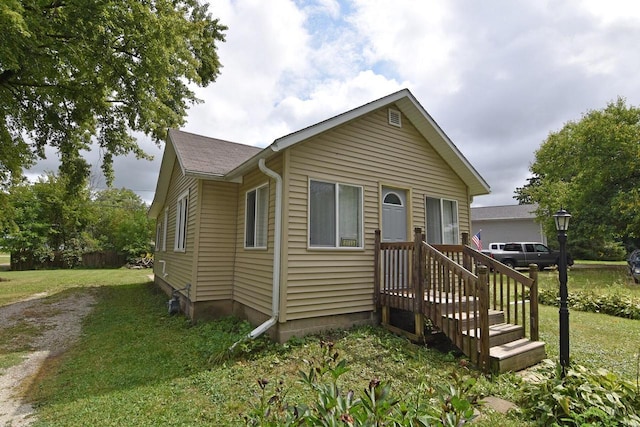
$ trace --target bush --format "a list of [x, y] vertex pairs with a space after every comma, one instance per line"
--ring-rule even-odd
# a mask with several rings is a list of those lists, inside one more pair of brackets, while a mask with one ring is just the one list
[[[569, 293], [568, 302], [569, 307], [581, 311], [607, 314], [614, 316], [632, 319], [640, 319], [640, 300], [625, 295], [617, 294], [596, 294], [592, 292], [578, 292]], [[557, 290], [541, 289], [538, 295], [539, 303], [547, 305], [559, 305]]]
[[607, 261], [617, 261], [625, 259], [626, 255], [626, 250], [622, 242], [609, 241], [601, 239], [595, 239], [591, 237], [587, 238], [582, 238], [578, 236], [572, 238], [570, 244], [570, 252], [574, 259], [581, 259]]
[[545, 365], [538, 371], [539, 381], [523, 382], [522, 398], [518, 403], [524, 416], [542, 426], [554, 425], [567, 426], [640, 426], [640, 397], [638, 386], [618, 377], [614, 374], [605, 370], [591, 371], [581, 365], [574, 365], [568, 369], [563, 379], [561, 375], [561, 367], [547, 360]]

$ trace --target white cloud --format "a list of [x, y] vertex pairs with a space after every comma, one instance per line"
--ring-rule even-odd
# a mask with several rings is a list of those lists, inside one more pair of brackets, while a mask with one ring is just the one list
[[605, 1], [597, 0], [573, 0], [574, 7], [584, 9], [600, 22], [604, 25], [609, 25], [617, 23], [636, 25], [640, 22], [640, 3], [634, 1], [624, 0], [609, 0]]
[[[558, 130], [567, 120], [576, 120], [588, 109], [599, 109], [618, 96], [625, 96], [630, 104], [640, 105], [640, 80], [636, 75], [640, 65], [640, 56], [634, 55], [640, 35], [640, 4], [621, 0], [572, 0], [565, 2], [543, 0], [530, 2], [446, 0], [398, 0], [391, 2], [380, 0], [212, 0], [210, 12], [229, 28], [226, 42], [219, 45], [219, 54], [224, 67], [217, 82], [196, 92], [206, 102], [191, 108], [185, 130], [214, 137], [263, 146], [279, 137], [403, 88], [408, 87], [495, 191], [492, 195], [477, 198], [476, 204], [511, 204], [514, 188], [525, 184], [532, 156], [549, 132]], [[129, 159], [116, 159], [116, 185], [144, 189], [155, 188], [161, 151], [151, 146], [157, 161], [134, 163]]]
[[[270, 113], [272, 106], [285, 96], [287, 89], [281, 83], [287, 74], [304, 74], [308, 69], [308, 35], [304, 27], [306, 16], [289, 0], [275, 0], [266, 2], [253, 0], [238, 2], [220, 2], [220, 21], [229, 27], [226, 36], [227, 41], [219, 46], [219, 55], [223, 66], [219, 80], [207, 88], [197, 90], [198, 96], [208, 102], [191, 107], [186, 130], [220, 138], [262, 144], [266, 143], [270, 137], [269, 132], [264, 132], [263, 126]], [[211, 12], [216, 13], [216, 6]]]

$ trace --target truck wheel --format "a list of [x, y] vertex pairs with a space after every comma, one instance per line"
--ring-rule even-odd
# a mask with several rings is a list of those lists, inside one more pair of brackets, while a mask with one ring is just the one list
[[508, 267], [514, 269], [515, 267], [515, 263], [511, 260], [507, 260], [503, 261], [503, 264]]

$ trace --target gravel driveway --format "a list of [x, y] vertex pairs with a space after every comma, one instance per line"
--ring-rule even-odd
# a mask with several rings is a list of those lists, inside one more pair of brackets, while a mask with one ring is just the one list
[[71, 294], [63, 298], [56, 297], [51, 300], [46, 300], [47, 294], [37, 294], [26, 300], [0, 307], [0, 331], [21, 324], [37, 328], [38, 333], [29, 338], [29, 346], [31, 350], [21, 363], [0, 371], [0, 426], [18, 427], [31, 425], [34, 412], [25, 394], [29, 389], [43, 364], [48, 358], [60, 355], [80, 336], [83, 318], [91, 311], [96, 299], [90, 290]]

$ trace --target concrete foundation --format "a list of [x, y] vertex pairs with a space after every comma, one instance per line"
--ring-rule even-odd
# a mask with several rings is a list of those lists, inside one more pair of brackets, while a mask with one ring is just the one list
[[[347, 314], [290, 320], [286, 322], [276, 324], [265, 333], [273, 340], [282, 343], [293, 337], [300, 337], [311, 334], [315, 334], [336, 329], [344, 329], [364, 325], [376, 325], [380, 323], [379, 313], [369, 312], [356, 312]], [[181, 310], [194, 322], [212, 320], [231, 315], [247, 321], [256, 327], [269, 319], [270, 315], [261, 312], [232, 300], [222, 300], [195, 302], [189, 301], [183, 293], [180, 299]], [[174, 289], [168, 283], [156, 276], [154, 280], [155, 284], [170, 297]]]

